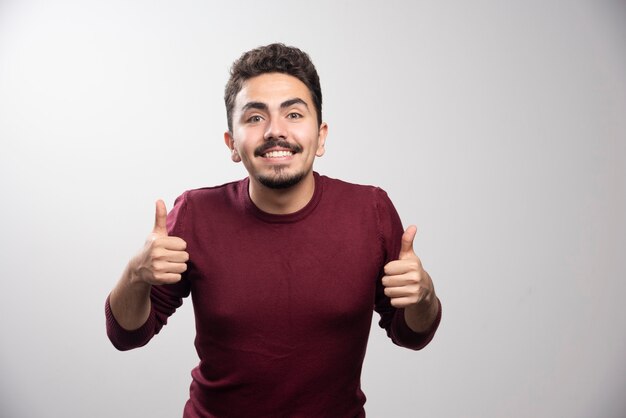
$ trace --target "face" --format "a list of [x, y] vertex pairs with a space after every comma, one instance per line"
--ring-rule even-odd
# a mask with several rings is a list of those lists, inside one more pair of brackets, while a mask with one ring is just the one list
[[233, 118], [232, 133], [226, 132], [224, 136], [226, 144], [230, 149], [233, 161], [243, 163], [251, 178], [268, 187], [275, 189], [287, 188], [296, 184], [308, 176], [312, 176], [312, 168], [315, 157], [323, 155], [327, 128], [325, 122], [318, 125], [316, 111], [309, 91], [305, 84], [295, 77], [280, 73], [268, 73], [248, 79], [235, 99]]

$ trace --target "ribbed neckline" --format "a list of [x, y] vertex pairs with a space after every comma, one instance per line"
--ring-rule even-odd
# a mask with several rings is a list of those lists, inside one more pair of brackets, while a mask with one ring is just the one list
[[315, 208], [321, 199], [323, 192], [323, 181], [319, 174], [313, 171], [315, 186], [313, 195], [308, 203], [301, 209], [295, 212], [288, 214], [271, 214], [263, 211], [254, 204], [249, 195], [249, 178], [247, 177], [240, 182], [239, 187], [239, 194], [243, 202], [246, 211], [265, 222], [272, 223], [291, 223], [299, 221], [307, 217]]

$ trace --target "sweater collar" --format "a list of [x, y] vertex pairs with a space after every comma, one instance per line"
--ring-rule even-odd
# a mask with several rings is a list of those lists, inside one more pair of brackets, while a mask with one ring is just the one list
[[323, 183], [322, 179], [318, 173], [314, 171], [313, 174], [314, 176], [315, 186], [313, 195], [307, 204], [301, 209], [295, 212], [288, 214], [271, 214], [263, 211], [256, 206], [252, 201], [249, 195], [249, 178], [247, 177], [240, 181], [240, 195], [247, 212], [265, 222], [272, 223], [291, 223], [299, 221], [307, 217], [315, 208], [321, 199], [323, 191]]

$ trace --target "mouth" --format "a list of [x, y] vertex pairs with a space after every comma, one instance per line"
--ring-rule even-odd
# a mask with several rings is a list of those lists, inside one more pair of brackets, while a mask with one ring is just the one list
[[280, 158], [289, 157], [294, 155], [294, 152], [286, 150], [274, 150], [261, 154], [261, 157], [266, 158], [271, 158], [269, 159], [276, 158]]
[[277, 141], [273, 141], [267, 142], [256, 149], [254, 153], [255, 156], [264, 158], [269, 159], [287, 159], [300, 152], [302, 152], [302, 147], [297, 144], [292, 144], [284, 140], [279, 140]]

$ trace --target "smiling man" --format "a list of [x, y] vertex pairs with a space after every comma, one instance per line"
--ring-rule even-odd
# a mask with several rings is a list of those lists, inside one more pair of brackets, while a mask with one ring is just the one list
[[365, 396], [360, 388], [360, 377], [373, 311], [380, 313], [380, 325], [395, 344], [417, 350], [431, 342], [441, 317], [441, 307], [431, 280], [413, 249], [416, 227], [404, 228], [387, 194], [377, 187], [354, 185], [313, 172], [314, 157], [323, 156], [328, 127], [322, 120], [322, 97], [318, 75], [308, 56], [297, 48], [274, 44], [247, 52], [233, 64], [225, 95], [228, 130], [223, 136], [234, 162], [242, 162], [249, 174], [245, 179], [215, 187], [191, 190], [180, 195], [169, 215], [162, 200], [157, 202], [154, 228], [143, 248], [130, 262], [106, 302], [107, 335], [121, 351], [145, 345], [162, 327], [187, 296], [192, 295], [197, 333], [195, 344], [201, 363], [193, 370], [189, 399], [184, 408], [184, 417], [364, 417]]

